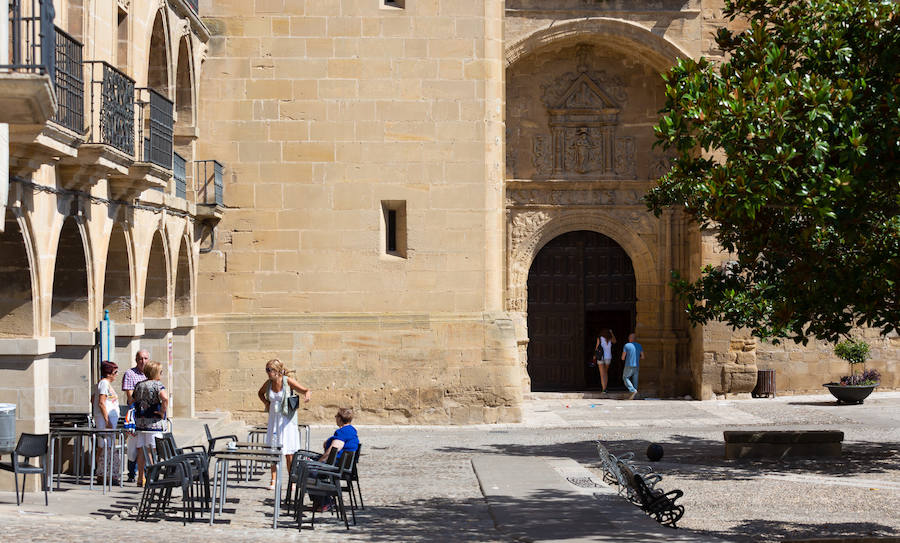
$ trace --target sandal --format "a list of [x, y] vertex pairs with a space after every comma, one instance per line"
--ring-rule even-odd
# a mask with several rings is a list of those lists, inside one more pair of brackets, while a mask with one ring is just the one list
[[275, 481], [271, 481], [268, 487], [268, 490], [274, 490], [275, 488], [276, 483]]

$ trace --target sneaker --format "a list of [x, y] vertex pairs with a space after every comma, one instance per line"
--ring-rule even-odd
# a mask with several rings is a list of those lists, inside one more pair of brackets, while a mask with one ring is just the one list
[[135, 476], [131, 475], [127, 478], [126, 482], [131, 483], [135, 482]]
[[635, 397], [637, 393], [636, 390], [635, 392], [631, 392], [627, 398], [629, 400], [633, 400]]
[[316, 508], [316, 512], [319, 513], [329, 512], [332, 510], [332, 506], [329, 504], [325, 504]]

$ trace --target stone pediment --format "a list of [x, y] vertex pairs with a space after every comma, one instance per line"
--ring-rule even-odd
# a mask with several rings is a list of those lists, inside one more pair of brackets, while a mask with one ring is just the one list
[[555, 105], [551, 105], [549, 109], [550, 113], [563, 113], [574, 110], [585, 113], [607, 114], [620, 111], [617, 104], [613, 100], [587, 73], [581, 73], [570, 85], [568, 89], [563, 92], [561, 97]]

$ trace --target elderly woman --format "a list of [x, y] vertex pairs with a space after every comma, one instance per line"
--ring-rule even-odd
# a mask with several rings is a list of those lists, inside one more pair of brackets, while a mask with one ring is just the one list
[[[268, 360], [266, 366], [267, 380], [258, 391], [258, 395], [269, 413], [267, 428], [266, 444], [270, 447], [280, 446], [282, 453], [285, 457], [286, 465], [290, 466], [295, 452], [301, 448], [296, 411], [287, 416], [286, 402], [292, 390], [303, 394], [306, 402], [310, 402], [310, 390], [288, 375], [289, 373], [279, 359]], [[275, 487], [277, 465], [272, 465], [270, 489]]]
[[159, 379], [162, 371], [161, 363], [154, 361], [145, 363], [143, 372], [147, 379], [135, 385], [133, 396], [135, 407], [135, 425], [138, 432], [136, 439], [136, 447], [138, 451], [137, 461], [138, 465], [137, 486], [143, 486], [145, 463], [144, 449], [149, 447], [155, 450], [155, 439], [162, 436], [169, 398], [167, 392]]
[[[103, 361], [100, 366], [101, 378], [95, 386], [92, 396], [93, 415], [97, 429], [116, 429], [119, 414], [119, 401], [112, 383], [118, 372], [118, 367], [115, 363], [108, 361]], [[111, 467], [114, 482], [118, 482], [121, 476], [121, 467], [119, 457], [114, 451], [108, 451], [108, 455], [98, 454], [97, 459], [98, 463], [97, 470], [100, 475]], [[112, 445], [112, 438], [105, 437], [99, 441], [99, 446], [105, 449]], [[105, 456], [113, 465], [108, 467], [104, 462]]]

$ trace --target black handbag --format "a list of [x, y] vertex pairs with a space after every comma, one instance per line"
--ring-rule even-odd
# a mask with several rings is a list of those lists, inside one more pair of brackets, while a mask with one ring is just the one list
[[300, 402], [300, 397], [295, 394], [290, 395], [287, 400], [287, 405], [292, 417], [295, 411], [299, 408]]

